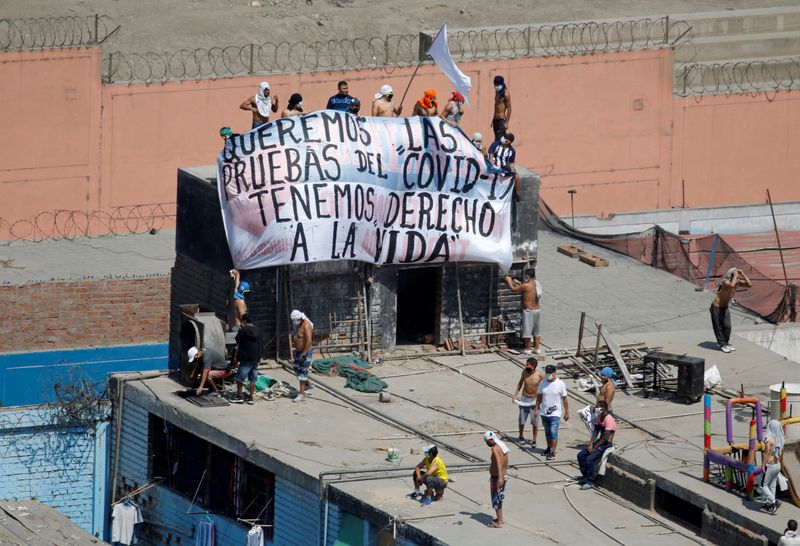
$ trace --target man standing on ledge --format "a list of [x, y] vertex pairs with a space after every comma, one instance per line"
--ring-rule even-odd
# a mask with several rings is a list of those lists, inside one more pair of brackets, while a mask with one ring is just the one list
[[[539, 301], [542, 294], [541, 284], [535, 279], [535, 270], [530, 268], [525, 271], [527, 278], [523, 283], [513, 280], [510, 276], [506, 275], [504, 279], [508, 287], [512, 292], [521, 294], [523, 314], [521, 333], [525, 347], [524, 354], [530, 354], [532, 352], [536, 354], [541, 354], [540, 317], [540, 310]], [[533, 338], [533, 351], [531, 351], [531, 341]]]
[[305, 314], [298, 310], [292, 310], [290, 317], [295, 328], [294, 341], [294, 372], [299, 382], [299, 395], [292, 401], [297, 402], [301, 402], [305, 400], [305, 393], [308, 383], [308, 376], [313, 354], [312, 344], [313, 330], [313, 323], [307, 318]]
[[395, 107], [392, 101], [394, 94], [392, 87], [386, 84], [381, 87], [379, 92], [375, 94], [373, 99], [371, 115], [378, 117], [398, 117], [402, 111], [402, 105]]
[[326, 109], [348, 112], [350, 108], [349, 108], [355, 99], [349, 95], [349, 87], [347, 81], [340, 81], [338, 84], [338, 94], [330, 97], [326, 105]]
[[491, 125], [495, 137], [495, 141], [499, 141], [502, 136], [508, 129], [510, 123], [511, 113], [511, 101], [510, 94], [502, 76], [499, 75], [494, 78], [495, 95], [494, 100], [494, 113]]
[[501, 528], [503, 525], [503, 504], [507, 480], [508, 454], [509, 450], [505, 443], [500, 440], [495, 433], [491, 431], [484, 432], [484, 441], [491, 449], [490, 478], [490, 491], [492, 506], [496, 512], [496, 518], [486, 526], [493, 528]]
[[736, 292], [737, 287], [741, 286], [747, 289], [753, 285], [750, 280], [740, 269], [732, 268], [725, 273], [723, 283], [719, 286], [716, 297], [711, 305], [710, 310], [712, 324], [716, 339], [721, 351], [727, 353], [736, 350], [729, 343], [731, 332], [731, 325], [729, 309], [729, 304]]
[[254, 129], [268, 122], [269, 118], [270, 112], [275, 113], [278, 111], [278, 99], [277, 95], [270, 95], [270, 87], [268, 82], [261, 82], [256, 95], [246, 100], [240, 105], [240, 109], [252, 112], [252, 124], [251, 129]]

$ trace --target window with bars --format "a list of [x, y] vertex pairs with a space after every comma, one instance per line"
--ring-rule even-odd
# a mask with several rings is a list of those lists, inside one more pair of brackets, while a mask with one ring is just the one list
[[269, 539], [273, 537], [275, 475], [152, 414], [149, 417], [149, 444], [151, 456], [149, 467], [150, 479], [164, 478], [164, 483], [170, 488], [194, 500], [195, 505], [212, 513], [263, 525], [264, 537]]

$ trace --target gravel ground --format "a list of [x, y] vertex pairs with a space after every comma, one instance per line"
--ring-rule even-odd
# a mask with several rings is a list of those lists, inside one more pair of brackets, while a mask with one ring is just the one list
[[466, 0], [434, 3], [424, 0], [228, 0], [0, 0], [0, 18], [26, 18], [102, 14], [112, 17], [122, 28], [103, 45], [106, 51], [140, 52], [151, 51], [163, 52], [184, 48], [204, 48], [245, 43], [313, 41], [407, 33], [435, 30], [446, 19], [449, 29], [578, 20], [608, 19], [775, 6], [796, 5], [798, 0], [558, 0], [505, 0], [501, 2]]

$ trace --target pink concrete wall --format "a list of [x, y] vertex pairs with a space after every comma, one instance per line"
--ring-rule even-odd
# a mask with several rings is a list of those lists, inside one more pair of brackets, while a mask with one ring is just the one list
[[[760, 96], [672, 99], [672, 51], [659, 50], [572, 57], [518, 59], [464, 63], [461, 68], [473, 78], [472, 108], [468, 108], [461, 124], [468, 135], [477, 130], [489, 137], [493, 98], [492, 76], [502, 73], [510, 86], [514, 108], [510, 127], [517, 137], [518, 163], [542, 173], [542, 197], [561, 214], [569, 212], [569, 189], [576, 188], [575, 213], [607, 214], [611, 212], [680, 206], [684, 179], [688, 205], [747, 203], [763, 201], [763, 187], [769, 184], [776, 200], [800, 199], [800, 185], [793, 182], [800, 157], [796, 152], [800, 112], [797, 92], [767, 98]], [[391, 84], [400, 98], [413, 68], [362, 70], [131, 85], [100, 85], [100, 51], [94, 49], [0, 54], [0, 113], [4, 122], [0, 143], [0, 238], [9, 238], [7, 226], [21, 220], [23, 229], [36, 213], [61, 209], [87, 212], [162, 203], [168, 211], [174, 209], [177, 167], [214, 163], [220, 144], [217, 129], [225, 124], [241, 132], [250, 127], [250, 114], [237, 106], [254, 92], [260, 79], [269, 80], [283, 107], [292, 91], [302, 92], [307, 109], [322, 109], [341, 78], [347, 80], [368, 114], [372, 95], [383, 82]], [[451, 87], [434, 66], [422, 66], [403, 106], [408, 114], [424, 89], [433, 86], [445, 100]], [[107, 229], [101, 221], [93, 231]]]
[[726, 204], [761, 203], [766, 201], [766, 189], [770, 190], [773, 201], [800, 201], [800, 182], [797, 177], [800, 170], [800, 90], [768, 94], [675, 98], [672, 205], [681, 205], [681, 181], [685, 180], [687, 206], [705, 206]]
[[8, 221], [32, 217], [42, 211], [61, 209], [85, 211], [100, 207], [98, 180], [101, 90], [100, 75], [101, 54], [99, 50], [62, 50], [58, 51], [5, 53], [0, 56], [0, 118], [2, 125], [0, 132], [0, 187], [2, 191], [0, 202], [0, 217]]

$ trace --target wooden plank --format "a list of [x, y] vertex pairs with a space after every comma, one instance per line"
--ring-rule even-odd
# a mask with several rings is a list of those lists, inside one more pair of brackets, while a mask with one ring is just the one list
[[621, 355], [619, 347], [610, 337], [602, 333], [603, 338], [612, 354], [613, 354], [617, 364], [621, 371], [629, 388], [633, 388], [633, 385], [631, 377], [626, 365]]
[[609, 263], [607, 260], [591, 254], [586, 253], [578, 256], [579, 260], [584, 263], [586, 263], [594, 267], [608, 267]]
[[562, 245], [557, 248], [557, 252], [561, 253], [570, 257], [577, 257], [585, 253], [582, 249], [570, 244], [566, 245]]

